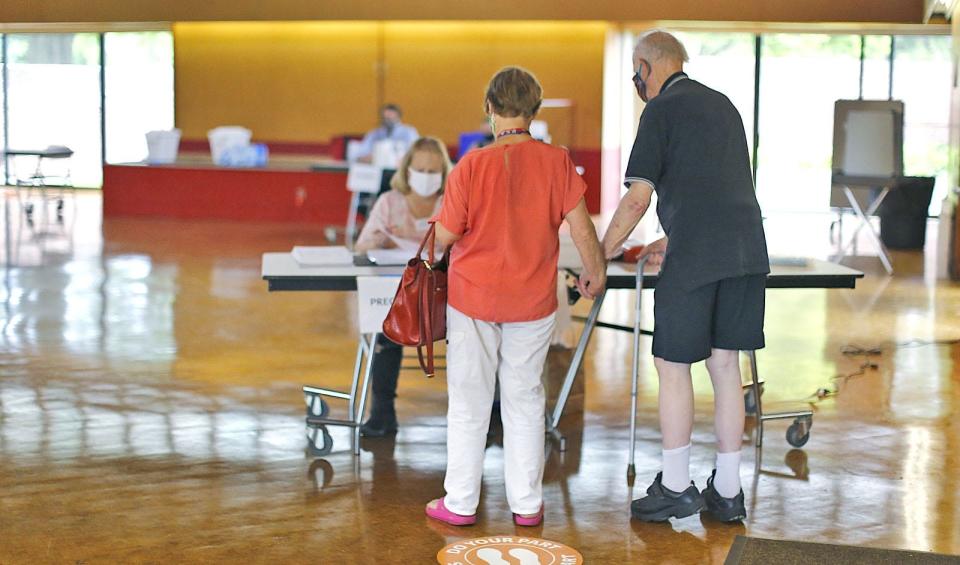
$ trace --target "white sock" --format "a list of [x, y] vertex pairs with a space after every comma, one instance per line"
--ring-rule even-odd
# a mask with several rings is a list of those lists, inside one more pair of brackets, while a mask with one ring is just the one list
[[716, 473], [713, 483], [714, 487], [721, 496], [725, 498], [731, 498], [737, 496], [741, 490], [740, 471], [741, 451], [734, 451], [736, 452], [722, 453], [718, 452], [716, 458]]
[[662, 479], [662, 485], [669, 490], [676, 492], [684, 492], [690, 485], [689, 463], [690, 451], [690, 444], [683, 447], [667, 450], [662, 450], [662, 464], [663, 468]]

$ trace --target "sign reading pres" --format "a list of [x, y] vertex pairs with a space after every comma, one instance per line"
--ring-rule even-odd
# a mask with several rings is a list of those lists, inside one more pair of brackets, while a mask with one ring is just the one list
[[543, 539], [512, 536], [492, 536], [455, 542], [441, 549], [437, 556], [438, 562], [442, 565], [580, 565], [584, 562], [581, 554], [574, 549], [559, 543]]
[[357, 277], [358, 297], [358, 326], [361, 334], [382, 333], [383, 322], [392, 304], [402, 277], [396, 276]]

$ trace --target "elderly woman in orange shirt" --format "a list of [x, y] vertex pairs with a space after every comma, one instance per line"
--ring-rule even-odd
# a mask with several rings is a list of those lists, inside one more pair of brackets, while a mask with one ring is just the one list
[[578, 285], [583, 296], [594, 298], [605, 286], [605, 260], [583, 198], [586, 187], [565, 149], [535, 141], [528, 129], [542, 102], [542, 87], [531, 73], [515, 66], [499, 70], [488, 85], [484, 104], [497, 140], [491, 145], [467, 153], [450, 174], [437, 225], [437, 240], [451, 247], [448, 277], [447, 350], [448, 411], [446, 495], [427, 504], [426, 515], [452, 525], [474, 524], [480, 495], [486, 436], [498, 376], [504, 436], [505, 485], [508, 502], [517, 525], [536, 526], [543, 520], [542, 480], [544, 467], [545, 398], [541, 374], [555, 323], [560, 224], [566, 219], [584, 266]]

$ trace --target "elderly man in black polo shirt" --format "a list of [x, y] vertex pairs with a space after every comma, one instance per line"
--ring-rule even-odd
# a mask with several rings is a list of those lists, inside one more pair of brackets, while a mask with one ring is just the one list
[[[661, 274], [655, 293], [653, 352], [660, 382], [660, 422], [663, 446], [662, 469], [643, 498], [632, 502], [631, 513], [638, 520], [661, 521], [688, 516], [704, 509], [721, 521], [741, 521], [746, 515], [739, 473], [744, 414], [738, 351], [763, 348], [764, 288], [769, 266], [760, 209], [755, 194], [744, 129], [740, 115], [727, 97], [688, 77], [682, 70], [688, 55], [680, 42], [667, 32], [653, 31], [641, 36], [634, 53], [634, 80], [639, 96], [646, 102], [626, 172], [626, 192], [603, 239], [607, 258], [618, 256], [622, 244], [645, 213], [655, 190], [658, 196], [657, 214], [667, 236], [651, 244], [643, 251], [654, 262], [662, 261]], [[694, 407], [690, 365], [705, 359], [715, 392], [716, 467], [701, 494], [690, 479], [689, 456]]]

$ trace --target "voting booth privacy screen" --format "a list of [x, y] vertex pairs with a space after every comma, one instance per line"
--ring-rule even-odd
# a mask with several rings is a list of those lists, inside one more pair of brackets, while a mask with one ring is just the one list
[[855, 100], [839, 100], [835, 102], [834, 120], [831, 207], [846, 208], [850, 205], [842, 191], [843, 184], [857, 190], [855, 194], [863, 209], [871, 198], [870, 193], [858, 194], [858, 192], [890, 185], [894, 179], [903, 176], [903, 139], [904, 105], [901, 101]]

